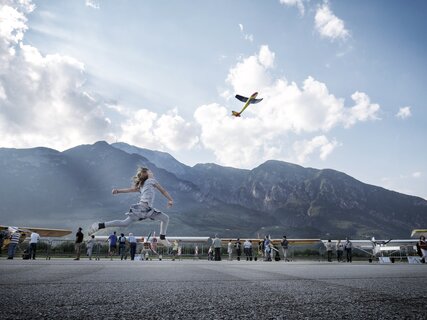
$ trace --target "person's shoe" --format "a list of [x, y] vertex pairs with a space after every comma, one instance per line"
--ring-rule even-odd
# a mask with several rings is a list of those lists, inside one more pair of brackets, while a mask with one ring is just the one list
[[99, 224], [100, 223], [96, 222], [92, 224], [88, 231], [88, 235], [90, 236], [99, 230]]
[[79, 258], [75, 258], [74, 260], [81, 260]]

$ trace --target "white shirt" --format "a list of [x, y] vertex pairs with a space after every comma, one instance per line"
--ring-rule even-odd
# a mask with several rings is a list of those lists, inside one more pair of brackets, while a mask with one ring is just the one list
[[140, 190], [141, 194], [140, 198], [140, 202], [145, 202], [151, 207], [153, 206], [155, 195], [154, 184], [155, 186], [158, 182], [153, 178], [148, 178], [144, 183], [143, 187]]
[[131, 235], [133, 236], [129, 236], [128, 239], [128, 241], [131, 243], [136, 243], [136, 239], [135, 236]]
[[40, 238], [39, 234], [34, 232], [30, 234], [32, 235], [31, 236], [30, 243], [34, 243], [38, 244], [37, 243]]

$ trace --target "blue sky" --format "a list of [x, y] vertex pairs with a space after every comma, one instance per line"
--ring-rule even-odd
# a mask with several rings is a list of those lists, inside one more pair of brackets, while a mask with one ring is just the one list
[[[208, 162], [242, 168], [252, 168], [269, 159], [288, 161], [307, 167], [337, 169], [365, 182], [401, 192], [427, 198], [426, 106], [427, 50], [425, 43], [427, 3], [423, 1], [320, 1], [288, 0], [252, 1], [22, 1], [2, 0], [0, 6], [0, 147], [22, 148], [44, 146], [62, 150], [81, 144], [104, 140], [110, 142], [123, 141], [136, 146], [168, 152], [187, 165]], [[231, 111], [241, 108], [241, 103], [234, 98], [234, 94], [251, 95], [256, 90], [264, 101], [247, 109], [241, 118], [231, 118]]]

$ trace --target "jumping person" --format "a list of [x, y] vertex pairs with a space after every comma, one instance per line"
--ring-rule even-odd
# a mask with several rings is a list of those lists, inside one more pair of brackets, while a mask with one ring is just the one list
[[160, 238], [159, 242], [165, 246], [171, 246], [170, 242], [166, 238], [166, 232], [169, 221], [169, 216], [153, 208], [153, 204], [155, 196], [155, 189], [157, 189], [161, 194], [167, 198], [168, 202], [167, 207], [171, 207], [173, 204], [173, 199], [165, 189], [155, 180], [152, 172], [147, 168], [139, 168], [137, 173], [133, 178], [133, 187], [122, 189], [113, 189], [111, 194], [115, 195], [121, 193], [139, 192], [141, 194], [139, 202], [130, 206], [129, 212], [125, 213], [128, 216], [123, 220], [115, 220], [101, 223], [95, 222], [90, 228], [88, 233], [91, 235], [101, 229], [112, 227], [126, 227], [136, 221], [140, 221], [148, 218], [154, 220], [160, 220]]

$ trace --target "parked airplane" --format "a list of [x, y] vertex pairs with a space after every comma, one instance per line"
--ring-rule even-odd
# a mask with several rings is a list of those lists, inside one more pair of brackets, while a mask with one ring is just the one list
[[232, 115], [236, 117], [240, 117], [242, 112], [250, 105], [248, 104], [254, 104], [258, 103], [264, 99], [260, 98], [262, 99], [256, 99], [258, 92], [254, 92], [249, 98], [239, 95], [234, 96], [239, 100], [245, 103], [245, 104], [240, 112], [232, 111]]
[[427, 237], [427, 229], [414, 229], [413, 231], [412, 229], [411, 237], [418, 237], [423, 236]]
[[[369, 240], [350, 239], [353, 249], [357, 249], [370, 255], [377, 258], [383, 256], [384, 252], [389, 252], [400, 251], [404, 247], [408, 246], [412, 247], [416, 245], [417, 241], [416, 239], [396, 239], [380, 240], [376, 240], [374, 236]], [[334, 247], [339, 240], [330, 240]], [[325, 247], [329, 240], [321, 240]], [[341, 240], [342, 243], [345, 244], [346, 240]]]
[[[142, 244], [142, 248], [137, 251], [142, 253], [140, 255], [145, 255], [149, 250], [152, 254], [157, 255], [161, 258], [159, 254], [157, 249], [158, 245], [164, 246], [158, 242], [154, 232], [152, 237], [150, 233], [147, 237], [141, 236], [135, 236], [137, 243]], [[181, 242], [179, 243], [184, 244], [205, 244], [209, 242], [211, 238], [209, 237], [201, 237], [181, 236], [183, 237], [177, 236], [166, 237], [171, 244], [175, 241]], [[96, 241], [100, 242], [99, 241], [103, 242], [108, 241], [109, 236], [104, 236], [94, 235]]]
[[42, 237], [60, 237], [65, 236], [72, 233], [72, 230], [60, 229], [42, 228], [36, 227], [26, 227], [6, 226], [0, 225], [0, 232], [4, 233], [5, 237], [2, 248], [6, 248], [10, 242], [9, 236], [16, 232], [21, 232], [20, 243], [24, 241], [28, 237], [30, 237], [32, 232], [38, 233]]
[[[287, 239], [289, 244], [292, 245], [307, 245], [319, 243], [322, 240], [318, 239]], [[242, 242], [246, 240], [248, 240], [252, 242], [253, 243], [257, 243], [257, 244], [264, 241], [264, 239], [260, 238], [241, 238], [240, 241]], [[226, 244], [230, 241], [235, 242], [239, 239], [235, 238], [221, 238], [221, 240], [222, 244]], [[283, 239], [270, 239], [271, 242], [275, 245], [279, 245]]]

